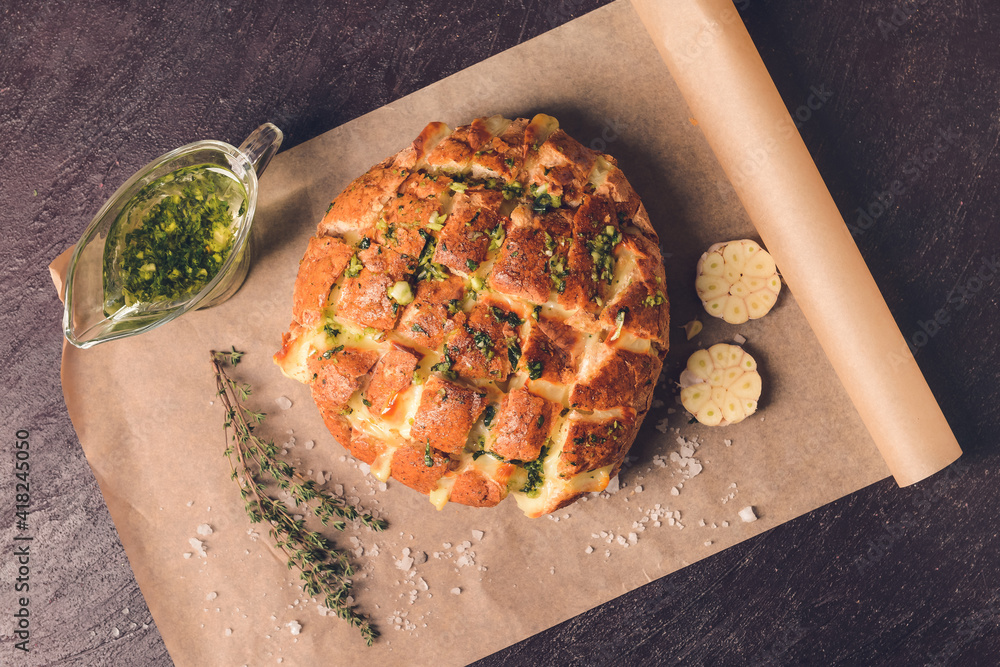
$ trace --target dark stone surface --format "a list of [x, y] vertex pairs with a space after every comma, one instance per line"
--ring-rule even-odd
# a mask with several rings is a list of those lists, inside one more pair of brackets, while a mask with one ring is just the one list
[[[481, 661], [483, 665], [640, 664], [999, 664], [1000, 574], [997, 531], [998, 333], [998, 176], [1000, 5], [990, 0], [945, 2], [870, 0], [741, 0], [736, 3], [793, 114], [817, 89], [833, 94], [802, 123], [801, 131], [846, 219], [857, 226], [859, 209], [871, 211], [855, 238], [967, 453], [950, 471], [903, 491], [887, 480], [664, 578]], [[214, 137], [238, 144], [261, 120], [271, 120], [284, 129], [288, 148], [605, 3], [596, 0], [517, 1], [450, 3], [352, 0], [321, 9], [294, 2], [118, 3], [106, 1], [5, 3], [0, 12], [0, 130], [7, 139], [0, 154], [0, 279], [5, 297], [0, 308], [0, 368], [5, 467], [0, 488], [3, 542], [0, 664], [161, 665], [171, 664], [142, 599], [62, 402], [59, 378], [61, 309], [46, 275], [48, 262], [78, 237], [103, 199], [149, 158], [194, 139]], [[12, 650], [13, 438], [19, 427], [31, 430], [33, 651], [26, 661]]]

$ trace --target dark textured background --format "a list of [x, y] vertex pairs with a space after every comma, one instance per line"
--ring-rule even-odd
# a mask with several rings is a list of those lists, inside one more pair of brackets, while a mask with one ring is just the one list
[[[1000, 573], [997, 530], [998, 332], [997, 217], [1000, 5], [992, 0], [741, 0], [736, 3], [789, 108], [802, 114], [802, 133], [846, 219], [856, 225], [859, 208], [872, 214], [856, 239], [904, 334], [917, 344], [917, 359], [967, 453], [958, 465], [914, 487], [901, 490], [887, 480], [648, 585], [482, 661], [484, 665], [639, 664], [1000, 664]], [[600, 0], [531, 0], [466, 3], [351, 0], [321, 9], [291, 2], [128, 3], [97, 1], [8, 3], [0, 11], [0, 215], [2, 443], [0, 464], [2, 664], [163, 665], [171, 663], [140, 594], [61, 400], [59, 377], [61, 309], [46, 275], [49, 261], [77, 239], [102, 201], [150, 158], [194, 139], [217, 138], [237, 144], [263, 120], [272, 120], [286, 132], [286, 149], [595, 8]], [[28, 427], [32, 449], [32, 652], [26, 662], [12, 648], [13, 433]], [[818, 110], [800, 109], [815, 88], [833, 94]], [[952, 140], [934, 147], [942, 132]]]

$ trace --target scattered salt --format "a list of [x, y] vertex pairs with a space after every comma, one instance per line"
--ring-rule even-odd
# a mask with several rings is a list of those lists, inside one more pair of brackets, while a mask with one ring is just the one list
[[227, 637], [232, 635], [233, 631], [231, 628], [226, 628], [224, 634]]
[[275, 403], [283, 410], [289, 410], [292, 406], [292, 401], [284, 396], [280, 396], [275, 399]]
[[204, 543], [196, 538], [189, 538], [188, 543], [194, 550], [196, 554], [202, 557], [208, 556], [204, 547]]
[[480, 530], [471, 530], [472, 534], [474, 538], [478, 541], [482, 540], [484, 536], [484, 532]]
[[206, 600], [212, 600], [216, 599], [218, 595], [217, 592], [212, 591], [214, 592], [209, 592], [206, 596]]
[[315, 445], [315, 443], [313, 440], [309, 440], [304, 443], [305, 448], [308, 449], [313, 449]]
[[284, 624], [289, 628], [292, 635], [300, 635], [302, 627], [300, 623], [294, 620]]
[[206, 524], [201, 524], [197, 527], [196, 531], [198, 535], [205, 536], [211, 535], [214, 532], [210, 525]]
[[747, 506], [739, 511], [739, 515], [741, 519], [745, 522], [752, 522], [757, 520], [757, 516], [752, 506]]
[[462, 589], [459, 587], [455, 587], [450, 590], [451, 594], [455, 595], [459, 595], [462, 593]]

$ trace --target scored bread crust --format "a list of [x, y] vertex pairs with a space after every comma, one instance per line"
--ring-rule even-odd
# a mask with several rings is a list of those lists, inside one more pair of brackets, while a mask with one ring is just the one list
[[441, 123], [430, 123], [411, 145], [354, 180], [334, 199], [306, 249], [293, 290], [293, 321], [274, 359], [287, 376], [308, 384], [323, 419], [333, 436], [383, 482], [390, 476], [429, 497], [439, 509], [448, 502], [491, 507], [512, 494], [526, 515], [536, 517], [567, 505], [586, 493], [603, 490], [618, 472], [648, 409], [668, 345], [669, 305], [658, 238], [641, 202], [612, 157], [594, 152], [568, 136], [553, 117], [540, 114], [531, 119], [480, 118], [453, 130]]

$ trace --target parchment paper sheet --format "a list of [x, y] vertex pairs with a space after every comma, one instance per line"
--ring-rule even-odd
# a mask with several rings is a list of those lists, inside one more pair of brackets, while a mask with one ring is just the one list
[[[275, 157], [262, 180], [256, 223], [255, 261], [243, 290], [219, 307], [192, 313], [148, 334], [84, 350], [64, 350], [63, 383], [68, 408], [146, 600], [177, 665], [323, 664], [465, 664], [646, 583], [885, 477], [889, 472], [791, 293], [785, 289], [768, 317], [736, 328], [704, 315], [693, 291], [693, 267], [702, 251], [715, 241], [757, 236], [744, 209], [632, 6], [623, 1], [605, 7]], [[672, 347], [653, 409], [632, 451], [634, 462], [622, 472], [620, 491], [573, 505], [552, 518], [526, 520], [511, 500], [490, 511], [450, 505], [438, 513], [424, 497], [391, 480], [381, 492], [325, 430], [305, 387], [284, 378], [270, 359], [290, 318], [291, 289], [300, 255], [328, 203], [352, 178], [405, 145], [432, 119], [455, 125], [492, 113], [529, 117], [539, 111], [554, 114], [573, 137], [615, 156], [642, 197], [663, 241], [673, 322]], [[392, 523], [386, 535], [355, 530], [366, 553], [355, 599], [384, 634], [371, 650], [346, 623], [320, 615], [270, 548], [262, 526], [253, 537], [225, 458], [221, 406], [215, 396], [208, 351], [233, 345], [248, 353], [234, 374], [255, 386], [251, 404], [270, 413], [263, 432], [288, 447], [288, 460], [314, 475], [321, 471]], [[674, 400], [674, 380], [693, 349], [732, 339], [739, 332], [762, 367], [764, 390], [759, 414], [740, 424], [716, 430], [689, 424]], [[412, 574], [395, 566], [405, 548], [430, 555]], [[681, 435], [700, 444], [687, 461], [671, 461]], [[706, 329], [689, 343], [678, 326], [698, 316]], [[736, 513], [750, 504], [761, 519], [743, 524]], [[204, 558], [189, 543], [190, 537], [205, 541]], [[347, 535], [333, 535], [340, 545], [354, 549]], [[285, 625], [293, 620], [303, 625], [297, 637]], [[293, 402], [285, 411], [274, 400], [283, 395]], [[214, 532], [202, 537], [196, 527], [208, 523]], [[661, 513], [657, 528], [649, 513]]]

